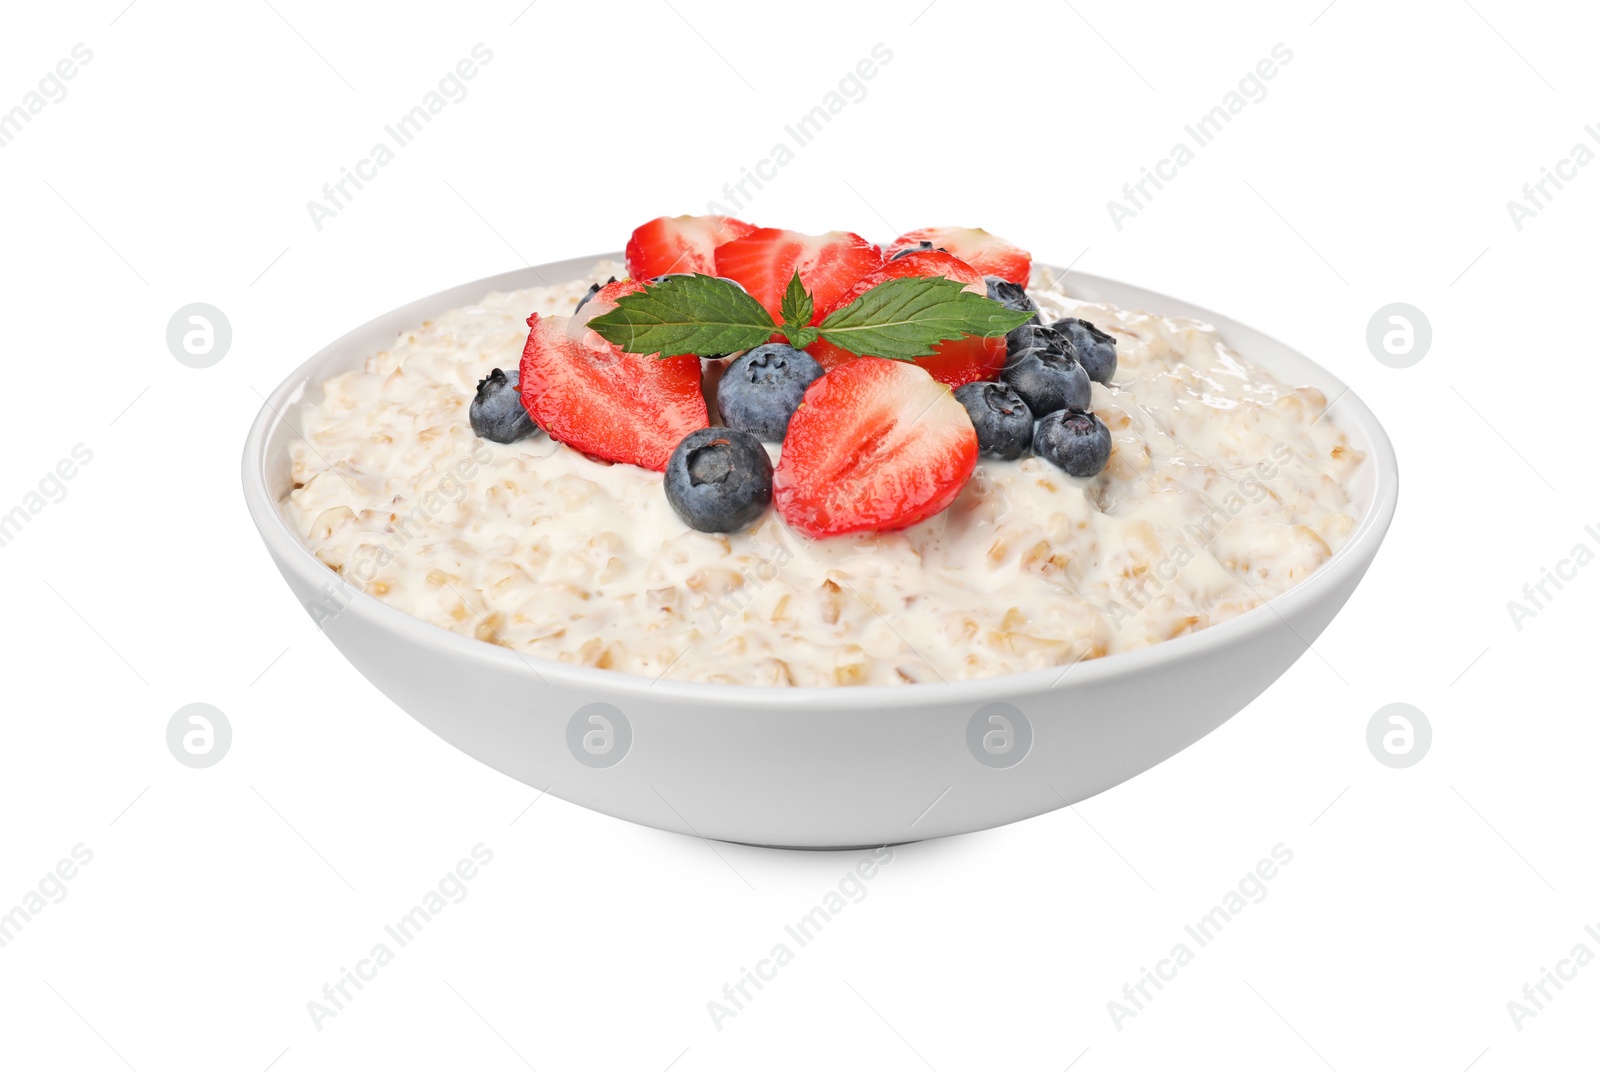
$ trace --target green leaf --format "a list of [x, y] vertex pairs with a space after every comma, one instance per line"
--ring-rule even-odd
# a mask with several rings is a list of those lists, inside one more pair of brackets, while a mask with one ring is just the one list
[[807, 326], [792, 327], [786, 325], [783, 330], [790, 346], [799, 349], [804, 349], [812, 344], [820, 336], [817, 327]]
[[630, 353], [666, 356], [685, 354], [718, 355], [748, 349], [766, 342], [777, 328], [769, 313], [743, 289], [732, 282], [701, 274], [667, 277], [619, 300], [616, 308], [590, 320], [587, 325], [613, 344]]
[[789, 336], [791, 344], [799, 348], [809, 344], [796, 343], [790, 329], [798, 330], [807, 327], [815, 311], [813, 297], [806, 291], [796, 270], [787, 286], [780, 308], [785, 331]]
[[999, 336], [1026, 322], [1032, 314], [1011, 310], [982, 294], [967, 291], [964, 284], [941, 276], [893, 278], [868, 290], [849, 305], [827, 316], [820, 326], [821, 338], [854, 354], [905, 360], [932, 354], [934, 343], [970, 335]]

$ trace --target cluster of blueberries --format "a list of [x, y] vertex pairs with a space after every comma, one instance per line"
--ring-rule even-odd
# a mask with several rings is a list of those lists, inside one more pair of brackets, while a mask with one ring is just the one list
[[1117, 366], [1115, 339], [1086, 320], [1069, 317], [1044, 326], [1037, 305], [1021, 286], [990, 275], [986, 280], [989, 297], [1014, 310], [1032, 312], [1032, 319], [1007, 334], [1007, 359], [998, 381], [970, 383], [956, 390], [955, 396], [966, 408], [976, 430], [981, 453], [1008, 460], [1020, 457], [1029, 450], [1077, 478], [1098, 475], [1108, 462], [1112, 444], [1108, 427], [1090, 410], [1091, 381], [1109, 384]]

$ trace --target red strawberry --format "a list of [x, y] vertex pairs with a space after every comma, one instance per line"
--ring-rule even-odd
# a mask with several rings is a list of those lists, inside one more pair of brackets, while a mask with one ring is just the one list
[[774, 477], [774, 502], [787, 524], [812, 537], [902, 529], [939, 513], [955, 499], [976, 465], [979, 442], [966, 410], [950, 391], [911, 363], [865, 356], [835, 368], [812, 383], [790, 422]]
[[686, 216], [660, 217], [635, 228], [626, 246], [625, 258], [628, 271], [634, 279], [647, 280], [659, 275], [673, 273], [690, 273], [715, 274], [714, 252], [716, 247], [754, 231], [755, 226], [731, 217], [715, 215]]
[[[672, 452], [685, 435], [710, 423], [701, 385], [701, 361], [693, 354], [662, 358], [625, 353], [585, 326], [590, 312], [587, 305], [579, 317], [529, 317], [530, 331], [520, 366], [519, 386], [526, 409], [551, 437], [585, 453], [614, 462], [626, 462], [662, 472]], [[628, 286], [632, 281], [609, 285], [606, 290]]]
[[610, 311], [615, 308], [619, 299], [626, 295], [639, 292], [645, 289], [644, 284], [631, 277], [620, 280], [615, 280], [602, 286], [584, 305], [577, 315], [586, 323], [589, 319]]
[[983, 275], [994, 275], [1024, 286], [1028, 286], [1031, 269], [1031, 254], [981, 229], [952, 227], [936, 227], [912, 231], [898, 237], [889, 247], [888, 252], [891, 257], [900, 250], [921, 248], [921, 242], [930, 242], [933, 249], [942, 249], [966, 262]]
[[[972, 382], [995, 379], [1006, 362], [1006, 342], [1004, 337], [967, 336], [934, 344], [935, 354], [917, 358], [916, 362], [938, 381], [953, 389]], [[935, 250], [911, 252], [887, 262], [879, 269], [860, 279], [839, 297], [831, 308], [822, 308], [823, 316], [844, 307], [867, 290], [887, 280], [896, 278], [941, 276], [967, 284], [965, 289], [980, 294], [988, 293], [982, 274], [951, 254]], [[826, 369], [831, 369], [857, 356], [819, 338], [808, 349]]]
[[794, 272], [798, 270], [803, 285], [811, 293], [818, 314], [812, 322], [857, 280], [882, 265], [882, 251], [858, 235], [847, 232], [831, 232], [817, 237], [775, 228], [764, 227], [716, 248], [716, 274], [737, 281], [768, 310], [775, 320], [779, 320], [782, 297]]

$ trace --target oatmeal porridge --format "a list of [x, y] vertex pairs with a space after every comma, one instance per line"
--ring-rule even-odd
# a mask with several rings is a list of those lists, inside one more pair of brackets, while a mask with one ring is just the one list
[[[593, 285], [628, 274], [623, 265], [602, 261], [584, 279], [482, 298], [415, 327], [355, 371], [332, 377], [299, 413], [287, 514], [312, 552], [347, 583], [422, 621], [535, 657], [659, 678], [781, 686], [932, 683], [1058, 666], [1152, 645], [1233, 618], [1288, 590], [1328, 560], [1355, 527], [1349, 485], [1363, 458], [1324, 410], [1328, 401], [1318, 390], [1284, 384], [1235, 355], [1205, 324], [1076, 300], [1035, 273], [1027, 292], [1045, 322], [1081, 317], [1115, 340], [1115, 375], [1092, 385], [1087, 408], [1109, 430], [1112, 449], [1099, 475], [1077, 478], [1042, 457], [981, 457], [949, 506], [903, 529], [814, 538], [770, 509], [738, 532], [691, 529], [664, 494], [662, 471], [602, 461], [540, 432], [507, 444], [477, 437], [467, 416], [478, 384], [493, 369], [516, 370], [527, 340], [529, 314], [567, 318]], [[728, 360], [708, 361], [705, 391], [715, 425], [716, 377]], [[784, 447], [772, 441], [764, 449], [776, 465]]]

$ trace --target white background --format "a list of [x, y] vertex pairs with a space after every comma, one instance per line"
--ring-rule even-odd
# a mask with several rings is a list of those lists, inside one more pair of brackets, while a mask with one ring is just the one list
[[[1600, 123], [1592, 14], [1573, 4], [1443, 0], [1140, 5], [1106, 3], [559, 3], [554, 0], [335, 7], [298, 0], [14, 5], [0, 47], [0, 111], [16, 103], [80, 41], [94, 58], [0, 154], [9, 389], [0, 470], [0, 513], [12, 508], [79, 442], [94, 458], [0, 555], [6, 608], [0, 912], [18, 902], [79, 842], [94, 858], [0, 955], [0, 1067], [84, 1069], [587, 1068], [1010, 1068], [1496, 1069], [1592, 1066], [1600, 966], [1588, 966], [1519, 1030], [1506, 1005], [1600, 924], [1593, 663], [1600, 567], [1585, 570], [1518, 631], [1505, 606], [1600, 523], [1592, 476], [1599, 167], [1588, 167], [1518, 231], [1505, 205]], [[702, 212], [880, 41], [894, 59], [740, 214], [763, 224], [887, 237], [923, 224], [981, 224], [1050, 260], [1182, 296], [1278, 335], [1348, 380], [1388, 425], [1404, 475], [1397, 523], [1364, 585], [1310, 653], [1236, 719], [1168, 763], [1077, 807], [996, 831], [898, 850], [867, 892], [720, 1031], [705, 1008], [860, 858], [706, 845], [589, 813], [510, 782], [439, 742], [365, 684], [287, 594], [250, 527], [236, 480], [238, 450], [263, 393], [330, 338], [413, 297], [523, 265], [619, 248], [634, 224], [663, 213]], [[446, 913], [319, 1031], [305, 1006], [480, 841], [495, 857]], [[319, 232], [304, 207], [480, 41], [495, 57], [422, 135]], [[1116, 229], [1105, 207], [1281, 41], [1294, 60], [1146, 209]], [[1106, 1008], [1279, 842], [1294, 862], [1139, 1015], [1115, 1025]], [[180, 766], [164, 744], [168, 718], [189, 702], [214, 703], [232, 720], [233, 749], [210, 770]], [[1409, 770], [1381, 766], [1364, 743], [1372, 712], [1396, 700], [1418, 705], [1433, 723], [1432, 751]], [[1395, 300], [1417, 305], [1433, 322], [1433, 349], [1412, 369], [1382, 366], [1364, 342], [1369, 316]], [[197, 300], [227, 313], [234, 344], [215, 368], [182, 367], [164, 344], [168, 317]]]

